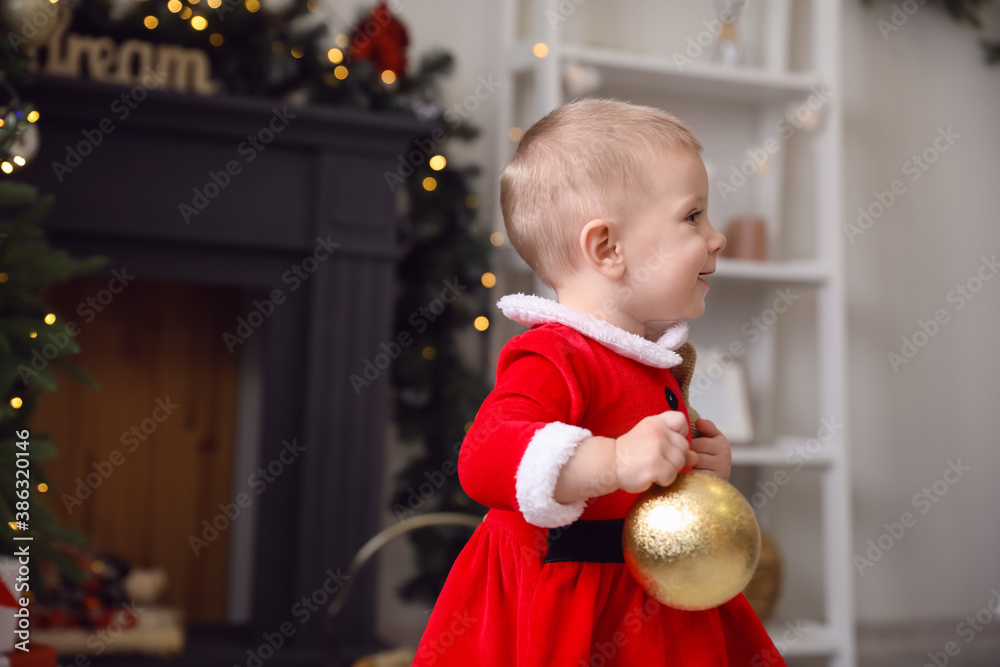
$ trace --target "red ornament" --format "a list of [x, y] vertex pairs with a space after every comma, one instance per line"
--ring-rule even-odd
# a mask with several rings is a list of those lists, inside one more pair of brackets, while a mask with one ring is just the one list
[[376, 70], [380, 73], [386, 70], [390, 70], [400, 77], [405, 71], [407, 63], [406, 49], [409, 43], [408, 33], [404, 25], [392, 15], [385, 2], [380, 2], [373, 7], [368, 18], [360, 22], [353, 28], [349, 53], [351, 60], [368, 60], [372, 62]]

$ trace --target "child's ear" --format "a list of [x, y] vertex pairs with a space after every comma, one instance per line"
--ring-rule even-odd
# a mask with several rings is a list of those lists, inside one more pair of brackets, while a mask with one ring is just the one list
[[619, 230], [617, 225], [613, 222], [602, 219], [595, 219], [588, 222], [581, 231], [579, 239], [581, 250], [584, 256], [585, 263], [600, 273], [610, 278], [620, 278], [624, 271], [624, 257], [621, 251]]
[[694, 423], [700, 416], [689, 403], [689, 388], [694, 372], [696, 357], [696, 352], [694, 347], [690, 342], [686, 342], [675, 351], [681, 356], [683, 362], [670, 368], [681, 389], [681, 397], [688, 411], [690, 431], [692, 438], [700, 437]]

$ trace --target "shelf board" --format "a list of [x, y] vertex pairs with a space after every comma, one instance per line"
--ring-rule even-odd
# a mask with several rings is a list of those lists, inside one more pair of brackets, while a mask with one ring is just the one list
[[830, 628], [826, 624], [811, 620], [798, 619], [797, 621], [785, 620], [770, 620], [764, 623], [765, 628], [784, 658], [795, 657], [826, 656], [836, 654], [839, 650]]
[[772, 443], [764, 444], [731, 445], [732, 455], [732, 465], [737, 466], [761, 466], [796, 467], [801, 463], [806, 467], [823, 467], [829, 465], [832, 461], [832, 453], [827, 445], [814, 454], [805, 447], [808, 439], [795, 437], [781, 437]]
[[[701, 96], [723, 100], [754, 102], [789, 102], [804, 99], [823, 83], [821, 78], [811, 73], [789, 72], [774, 72], [752, 67], [732, 67], [697, 61], [678, 67], [672, 57], [636, 54], [608, 49], [563, 43], [561, 47], [562, 59], [595, 67], [600, 71], [603, 81], [613, 83], [614, 87], [660, 90]], [[531, 59], [511, 57], [512, 67], [527, 66]], [[530, 55], [530, 45], [515, 48], [519, 54], [526, 49]]]
[[711, 282], [712, 278], [724, 278], [754, 280], [769, 282], [815, 285], [825, 284], [829, 278], [830, 273], [824, 264], [814, 260], [781, 261], [779, 262], [718, 258], [715, 274], [707, 279]]

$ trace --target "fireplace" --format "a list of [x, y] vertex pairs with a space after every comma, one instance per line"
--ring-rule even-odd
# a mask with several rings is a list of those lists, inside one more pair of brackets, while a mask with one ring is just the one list
[[[348, 379], [379, 342], [391, 338], [395, 200], [384, 180], [412, 139], [430, 134], [433, 126], [390, 116], [340, 109], [287, 106], [283, 103], [192, 95], [154, 89], [123, 118], [114, 102], [125, 90], [117, 85], [42, 76], [19, 92], [41, 111], [42, 151], [17, 175], [56, 199], [43, 224], [52, 243], [78, 257], [97, 254], [109, 257], [108, 272], [126, 267], [141, 282], [222, 287], [241, 295], [229, 328], [216, 336], [217, 355], [235, 354], [256, 371], [260, 405], [257, 466], [291, 456], [288, 449], [297, 438], [296, 460], [254, 500], [254, 531], [241, 537], [253, 554], [244, 578], [252, 584], [243, 605], [250, 611], [240, 642], [252, 641], [290, 621], [297, 623], [292, 649], [312, 652], [322, 643], [322, 612], [299, 625], [292, 611], [297, 601], [321, 587], [326, 577], [345, 571], [355, 551], [378, 530], [387, 377], [356, 396]], [[355, 582], [345, 634], [363, 645], [374, 645], [374, 567]], [[237, 655], [216, 660], [246, 660], [246, 642]], [[236, 451], [232, 460], [252, 471]], [[268, 142], [246, 142], [251, 134]]]

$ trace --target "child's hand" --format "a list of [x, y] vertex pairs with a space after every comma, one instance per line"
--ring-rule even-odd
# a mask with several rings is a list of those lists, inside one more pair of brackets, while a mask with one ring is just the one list
[[688, 421], [682, 412], [672, 410], [644, 418], [625, 434], [615, 440], [615, 463], [618, 488], [630, 493], [646, 491], [654, 482], [666, 487], [674, 481], [679, 470], [686, 466], [696, 464], [699, 456], [688, 447], [687, 435], [689, 428]]
[[698, 453], [698, 460], [693, 470], [714, 475], [725, 481], [728, 481], [732, 463], [732, 454], [728, 440], [719, 430], [714, 423], [706, 419], [698, 419], [694, 424], [699, 433], [699, 437], [692, 439], [692, 449]]

